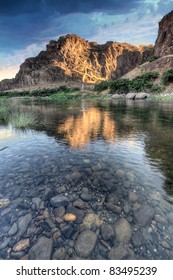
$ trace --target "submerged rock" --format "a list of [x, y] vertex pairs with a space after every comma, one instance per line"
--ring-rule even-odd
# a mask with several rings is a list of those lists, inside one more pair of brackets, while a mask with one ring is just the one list
[[30, 213], [28, 214], [24, 215], [26, 216], [21, 217], [18, 223], [18, 231], [17, 236], [20, 237], [24, 234], [28, 227], [28, 226], [30, 223], [32, 219], [32, 215]]
[[66, 196], [58, 195], [57, 196], [51, 197], [50, 202], [51, 206], [55, 207], [66, 206], [69, 204], [69, 200]]
[[119, 218], [115, 224], [114, 230], [115, 232], [115, 236], [117, 241], [125, 243], [129, 241], [131, 238], [132, 234], [132, 230], [131, 226], [128, 221], [124, 218], [120, 218], [120, 220]]
[[75, 250], [78, 256], [86, 258], [90, 256], [90, 255], [93, 251], [96, 245], [97, 241], [97, 236], [93, 231], [89, 230], [83, 230], [79, 235], [75, 244]]
[[145, 224], [149, 224], [153, 217], [155, 212], [153, 208], [148, 205], [144, 205], [142, 206], [141, 206], [139, 210], [137, 210], [134, 214], [134, 219], [136, 223], [142, 226], [147, 225]]
[[18, 242], [13, 246], [13, 250], [16, 252], [22, 251], [29, 247], [30, 244], [29, 239], [25, 239], [21, 240]]
[[108, 223], [103, 223], [101, 226], [101, 235], [103, 240], [108, 241], [113, 241], [113, 240], [115, 236], [114, 231], [111, 225], [107, 224]]
[[29, 251], [29, 259], [32, 260], [50, 260], [51, 258], [52, 251], [53, 245], [53, 240], [48, 238], [44, 236], [43, 236], [39, 238], [37, 242]]
[[92, 213], [88, 213], [88, 215], [87, 213], [83, 220], [82, 226], [85, 228], [91, 229], [93, 227], [99, 227], [103, 222], [96, 214]]
[[64, 220], [67, 221], [75, 221], [77, 217], [75, 215], [71, 213], [66, 213], [63, 217]]
[[6, 207], [10, 204], [10, 200], [8, 199], [0, 199], [0, 208], [5, 208]]

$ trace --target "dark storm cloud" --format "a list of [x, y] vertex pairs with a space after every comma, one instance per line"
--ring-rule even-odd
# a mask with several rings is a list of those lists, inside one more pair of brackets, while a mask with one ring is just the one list
[[63, 0], [14, 0], [1, 0], [0, 11], [0, 15], [8, 16], [12, 16], [21, 14], [32, 13], [38, 13], [44, 10], [48, 13], [53, 12], [57, 12], [60, 14], [66, 14], [78, 12], [83, 13], [88, 13], [96, 11], [103, 11], [109, 13], [123, 13], [127, 11], [132, 8], [134, 8], [142, 2], [141, 0], [129, 0], [125, 1], [119, 0], [68, 0], [65, 1]]

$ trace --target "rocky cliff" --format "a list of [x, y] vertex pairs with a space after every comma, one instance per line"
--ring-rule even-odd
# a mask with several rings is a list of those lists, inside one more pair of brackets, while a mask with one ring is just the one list
[[126, 43], [108, 42], [104, 44], [98, 44], [94, 42], [90, 42], [73, 34], [71, 35], [61, 36], [58, 41], [52, 40], [47, 46], [46, 51], [43, 51], [36, 57], [26, 59], [24, 63], [20, 67], [19, 71], [14, 79], [0, 81], [0, 90], [8, 90], [16, 88], [24, 88], [37, 85], [42, 86], [59, 82], [70, 81], [88, 83], [95, 83], [103, 80], [116, 79], [134, 68], [139, 64], [140, 64], [153, 54], [153, 46], [134, 46]]
[[173, 12], [172, 10], [169, 14], [165, 15], [161, 21], [159, 23], [159, 30], [157, 39], [155, 45], [154, 51], [154, 55], [158, 57], [162, 57], [168, 55], [173, 55]]

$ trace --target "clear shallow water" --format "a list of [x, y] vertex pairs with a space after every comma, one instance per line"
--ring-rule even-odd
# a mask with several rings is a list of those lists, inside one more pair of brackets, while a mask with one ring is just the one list
[[[34, 130], [23, 131], [14, 129], [10, 126], [0, 126], [0, 133], [0, 255], [2, 259], [36, 259], [86, 259], [173, 259], [173, 143], [173, 104], [142, 102], [118, 102], [82, 101], [76, 103], [72, 102], [56, 104], [32, 104], [32, 108], [39, 111], [40, 123], [45, 123]], [[76, 221], [66, 221], [64, 215], [68, 213], [72, 213], [76, 216]], [[59, 196], [62, 200], [57, 203], [52, 202], [52, 198]], [[40, 244], [47, 244], [46, 252], [40, 250]], [[7, 205], [3, 205], [3, 199], [8, 199]], [[87, 242], [91, 244], [88, 249]], [[67, 202], [62, 201], [66, 198]]]

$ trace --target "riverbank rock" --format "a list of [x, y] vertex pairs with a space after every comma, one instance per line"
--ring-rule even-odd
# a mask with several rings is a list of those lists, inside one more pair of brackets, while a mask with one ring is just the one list
[[79, 235], [75, 244], [75, 250], [78, 256], [86, 258], [90, 256], [90, 255], [93, 251], [96, 245], [97, 241], [97, 236], [93, 231], [89, 230], [83, 230]]
[[48, 238], [44, 236], [43, 236], [39, 238], [37, 242], [29, 251], [29, 259], [32, 260], [49, 260], [51, 259], [51, 255], [53, 246], [53, 240]]
[[131, 238], [132, 234], [132, 230], [131, 226], [128, 221], [124, 218], [119, 218], [115, 224], [114, 230], [115, 232], [115, 236], [116, 240], [120, 242], [127, 243]]
[[151, 95], [150, 94], [142, 92], [138, 92], [140, 93], [130, 93], [126, 94], [126, 99], [135, 100], [142, 100], [147, 98]]

